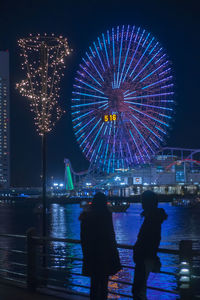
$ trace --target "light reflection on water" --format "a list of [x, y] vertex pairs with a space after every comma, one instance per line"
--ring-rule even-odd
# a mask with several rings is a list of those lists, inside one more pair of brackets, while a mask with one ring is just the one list
[[[162, 236], [161, 247], [168, 248], [178, 248], [178, 242], [182, 239], [198, 239], [198, 233], [200, 229], [200, 223], [198, 220], [198, 211], [188, 210], [183, 208], [173, 207], [166, 203], [158, 205], [165, 209], [168, 215], [168, 220], [164, 222], [162, 230]], [[80, 225], [78, 220], [81, 210], [80, 205], [64, 205], [52, 204], [50, 218], [50, 235], [58, 237], [65, 237], [79, 239], [80, 235]], [[143, 221], [140, 215], [141, 211], [141, 204], [132, 204], [126, 213], [113, 213], [113, 219], [117, 241], [118, 243], [129, 244], [133, 245], [136, 240], [138, 231]], [[172, 276], [164, 274], [151, 274], [148, 283], [149, 286], [161, 287], [168, 290], [176, 290], [176, 278]], [[52, 243], [52, 252], [66, 255], [66, 251], [71, 256], [82, 257], [81, 249], [79, 245], [71, 245], [67, 247], [60, 243]], [[162, 270], [169, 272], [177, 272], [178, 257], [172, 255], [166, 256], [168, 255], [161, 254]], [[124, 280], [132, 283], [133, 274], [133, 270], [128, 269], [124, 269], [111, 278], [114, 280]], [[118, 291], [127, 294], [131, 294], [131, 286], [114, 282], [110, 282], [109, 286], [112, 291]], [[122, 265], [129, 265], [133, 266], [132, 257], [132, 251], [120, 249], [120, 254]], [[148, 290], [148, 295], [149, 299], [176, 299], [176, 296], [169, 294]], [[80, 277], [72, 277], [69, 281], [81, 285], [89, 285], [89, 281], [88, 278], [78, 276]], [[72, 262], [70, 269], [76, 272], [81, 272], [81, 267], [80, 263], [76, 264]], [[87, 291], [84, 289], [79, 287], [79, 291]], [[111, 300], [114, 297], [110, 295]], [[116, 295], [113, 299], [117, 299]], [[61, 265], [59, 261], [58, 266]]]
[[[198, 240], [200, 231], [199, 210], [195, 209], [189, 209], [177, 207], [173, 207], [166, 203], [158, 205], [165, 209], [168, 215], [168, 220], [163, 223], [161, 247], [166, 248], [178, 248], [178, 242], [183, 239], [191, 239]], [[24, 234], [29, 227], [35, 226], [37, 233], [41, 233], [41, 227], [42, 221], [41, 216], [34, 214], [34, 204], [27, 203], [22, 205], [18, 204], [13, 205], [1, 203], [0, 216], [0, 233]], [[66, 267], [70, 271], [74, 273], [81, 273], [81, 261], [73, 261], [74, 257], [82, 257], [81, 249], [80, 245], [68, 244], [61, 242], [52, 242], [50, 253], [58, 256], [51, 259], [50, 263], [52, 268], [59, 271], [59, 275], [56, 278], [66, 282], [66, 286], [72, 283], [89, 286], [89, 279], [85, 277], [66, 274], [68, 273], [62, 269]], [[49, 235], [53, 237], [79, 239], [80, 237], [80, 223], [78, 218], [82, 210], [79, 205], [63, 205], [54, 203], [50, 205], [48, 217], [49, 231]], [[136, 240], [138, 231], [144, 219], [140, 218], [141, 208], [141, 204], [132, 204], [126, 213], [113, 213], [113, 220], [118, 243], [129, 244], [133, 245]], [[163, 288], [169, 290], [176, 290], [176, 278], [165, 274], [151, 274], [149, 280], [148, 285]], [[162, 270], [169, 272], [176, 272], [178, 261], [177, 256], [161, 254]], [[173, 300], [177, 298], [174, 295], [165, 293], [158, 292], [148, 289], [148, 298], [154, 300], [158, 299], [165, 300], [169, 299]], [[133, 270], [125, 268], [121, 271], [111, 278], [114, 280], [121, 280], [132, 282], [133, 274]], [[121, 292], [125, 294], [130, 294], [131, 286], [114, 282], [110, 282], [109, 286], [111, 290]], [[128, 250], [120, 249], [120, 256], [123, 265], [129, 265], [133, 266], [132, 255], [132, 251]], [[16, 248], [16, 241], [10, 239], [4, 240], [0, 239], [0, 246]], [[6, 252], [3, 257], [3, 265], [5, 269], [9, 264], [10, 256]], [[76, 287], [70, 286], [71, 289], [88, 292], [88, 290], [81, 287]], [[117, 299], [117, 296], [109, 295], [110, 299]], [[120, 296], [119, 299], [127, 299]]]

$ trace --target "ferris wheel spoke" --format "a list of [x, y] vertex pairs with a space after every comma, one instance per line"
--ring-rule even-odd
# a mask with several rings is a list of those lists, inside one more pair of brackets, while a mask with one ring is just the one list
[[161, 132], [166, 135], [167, 134], [166, 131], [165, 131], [159, 127], [157, 126], [154, 127]]
[[140, 106], [151, 107], [156, 109], [160, 109], [172, 111], [174, 110], [171, 108], [163, 107], [152, 105], [141, 103], [134, 102], [130, 101], [123, 101], [126, 103], [132, 104]]
[[108, 67], [110, 68], [110, 64], [107, 50], [105, 39], [104, 34], [102, 34], [104, 47], [106, 55]]
[[100, 118], [98, 121], [92, 129], [93, 130], [89, 130], [89, 134], [84, 138], [80, 145], [81, 147], [84, 143], [92, 133], [98, 125], [101, 120]]
[[[139, 47], [140, 42], [138, 43], [137, 46], [132, 57], [127, 69], [123, 79], [123, 83], [125, 80], [127, 75], [132, 63], [135, 56]], [[137, 31], [136, 36], [134, 40], [134, 45], [136, 41], [140, 30], [140, 26]], [[144, 29], [141, 38], [140, 36], [140, 41], [142, 40], [143, 35], [145, 31]]]
[[114, 41], [115, 43], [114, 34], [114, 28], [112, 28], [112, 44], [113, 58], [113, 65], [115, 65], [115, 44]]
[[[99, 76], [102, 81], [104, 81], [104, 80], [98, 69], [90, 57], [86, 51], [86, 54], [91, 63]], [[85, 59], [84, 62], [86, 63]]]
[[102, 61], [98, 50], [95, 42], [93, 44], [95, 48], [97, 55], [101, 64], [103, 70], [105, 73], [105, 68]]
[[165, 122], [161, 121], [158, 119], [151, 116], [147, 114], [142, 111], [132, 108], [134, 107], [129, 106], [131, 109], [141, 114], [146, 116], [151, 119], [164, 125], [168, 127], [169, 125]]
[[114, 125], [113, 132], [114, 130], [113, 139], [113, 174], [115, 170], [115, 151], [116, 137], [116, 132], [115, 127]]
[[99, 129], [97, 134], [90, 147], [86, 155], [86, 157], [87, 157], [93, 146], [96, 140], [99, 135], [100, 132], [103, 127], [104, 123], [102, 123], [101, 127]]
[[124, 169], [124, 162], [123, 157], [122, 144], [120, 140], [120, 149], [121, 157], [122, 169]]
[[[77, 78], [74, 79], [85, 85], [91, 89], [92, 89], [104, 95], [104, 93], [98, 89], [91, 85], [85, 82], [84, 81]], [[81, 86], [79, 87], [75, 85], [73, 85], [79, 88], [81, 88]]]
[[145, 64], [145, 65], [137, 74], [132, 80], [132, 82], [143, 72], [146, 68], [154, 59], [157, 55], [161, 52], [162, 48], [160, 48], [153, 57], [149, 60], [147, 64]]
[[[108, 97], [95, 95], [91, 94], [84, 93], [80, 92], [75, 92], [77, 91], [73, 92], [72, 93], [72, 94], [86, 96], [86, 97], [90, 97], [95, 98], [108, 100]], [[88, 99], [92, 101], [94, 100], [92, 99]]]
[[80, 107], [87, 106], [96, 105], [107, 102], [108, 101], [98, 101], [100, 102], [86, 103], [85, 103], [77, 105], [73, 105], [71, 106], [72, 108], [76, 107]]
[[130, 25], [127, 26], [126, 36], [125, 40], [127, 41], [129, 32]]
[[[94, 141], [94, 139], [96, 143], [96, 140], [95, 139], [97, 134], [99, 135], [98, 138], [97, 142], [95, 147], [97, 147], [98, 143], [98, 140], [100, 140], [102, 131], [103, 131], [103, 127], [105, 126], [105, 123], [100, 124], [102, 125], [98, 124], [99, 125], [96, 129], [95, 127], [96, 130], [92, 132], [92, 135], [90, 137], [91, 141]], [[93, 128], [93, 126], [87, 129], [87, 133], [91, 133], [90, 132]]]
[[88, 72], [86, 68], [84, 68], [80, 63], [80, 68], [90, 76], [99, 86], [102, 86], [99, 81], [95, 79], [93, 75], [90, 74], [90, 72]]
[[99, 158], [99, 154], [102, 144], [103, 144], [103, 140], [100, 140], [100, 142], [97, 149], [98, 149], [97, 152], [96, 159], [95, 157], [95, 161], [96, 163], [98, 156]]
[[142, 59], [146, 53], [150, 46], [154, 40], [154, 39], [153, 37], [145, 49], [143, 53], [138, 61], [130, 74], [129, 77], [131, 77], [135, 71], [137, 67], [140, 63]]
[[159, 113], [159, 116], [168, 118], [169, 119], [173, 118], [170, 116]]
[[128, 142], [126, 142], [127, 147], [130, 157], [132, 164], [134, 162], [130, 149]]
[[[147, 110], [146, 112], [151, 114], [155, 114], [159, 116], [160, 116], [160, 113], [157, 111], [153, 110], [149, 109], [151, 110]], [[169, 118], [167, 119], [172, 119], [170, 117], [171, 117], [170, 115]], [[166, 122], [166, 124], [167, 124], [167, 123]]]
[[133, 118], [134, 116], [134, 120], [135, 119], [140, 123], [148, 130], [150, 131], [148, 132], [150, 132], [157, 138], [162, 142], [163, 142], [163, 139], [158, 135], [151, 129], [146, 125], [138, 118], [134, 115], [132, 113], [131, 115]]
[[129, 93], [124, 95], [124, 99], [126, 99], [126, 97], [131, 95], [137, 92], [135, 91], [133, 91]]
[[[114, 28], [112, 28], [112, 50], [113, 62], [113, 66], [115, 66], [115, 43], [114, 32]], [[116, 84], [115, 79], [115, 69], [113, 72], [113, 77], [112, 88], [114, 88]]]
[[108, 105], [107, 102], [106, 104], [104, 104], [98, 107], [97, 109], [100, 109], [104, 107], [104, 109], [107, 109]]
[[[110, 150], [109, 160], [108, 158], [108, 163], [107, 166], [108, 164], [107, 171], [108, 175], [110, 170], [110, 166], [112, 153]], [[109, 136], [108, 145], [110, 148], [110, 138]]]
[[119, 58], [118, 63], [117, 79], [117, 86], [119, 89], [119, 76], [121, 61], [122, 47], [123, 40], [124, 30], [124, 24], [122, 27], [121, 39], [120, 46]]
[[163, 71], [164, 72], [159, 73], [159, 76], [161, 76], [169, 72], [170, 70], [171, 72], [171, 68], [169, 68]]
[[[90, 123], [89, 126], [86, 127], [85, 132], [85, 136], [87, 136], [89, 134], [91, 140], [93, 141], [96, 136], [97, 133], [99, 129], [99, 126], [103, 125], [100, 123], [101, 119], [100, 117], [97, 122], [93, 123]], [[96, 131], [93, 131], [93, 129], [96, 129]], [[97, 127], [96, 125], [97, 123]]]
[[159, 148], [159, 146], [150, 136], [150, 139], [157, 148]]
[[119, 85], [120, 86], [124, 70], [126, 65], [127, 59], [131, 44], [133, 36], [133, 31], [134, 33], [135, 26], [133, 26], [130, 39], [129, 42], [126, 54], [124, 61], [124, 63], [122, 69], [120, 78]]
[[169, 85], [162, 86], [161, 89], [163, 89], [170, 88], [174, 86], [174, 84], [167, 84]]
[[166, 54], [164, 54], [154, 63], [156, 64], [166, 56]]
[[144, 77], [139, 81], [141, 83], [142, 82], [149, 77], [155, 73], [160, 69], [169, 63], [169, 61], [167, 61], [165, 62], [157, 68]]
[[105, 155], [103, 163], [103, 172], [105, 168], [104, 168], [107, 156], [108, 149], [108, 145], [107, 143], [106, 148]]
[[[143, 141], [149, 148], [152, 152], [154, 154], [155, 153], [146, 140], [137, 127], [134, 123], [130, 120], [131, 123], [136, 130], [139, 135], [142, 139]], [[144, 148], [145, 150], [145, 147]]]
[[142, 49], [144, 47], [150, 35], [150, 33], [148, 33], [142, 45]]
[[110, 131], [108, 124], [106, 124], [106, 127], [104, 132], [101, 138], [104, 140], [104, 149], [102, 146], [102, 152], [101, 156], [104, 157], [103, 162], [103, 171], [104, 169], [104, 165], [106, 158], [107, 154], [106, 154], [108, 150], [109, 141], [110, 137], [110, 133], [108, 132], [107, 136], [106, 133], [107, 129]]
[[111, 159], [112, 153], [111, 153], [109, 158], [108, 163], [107, 173], [109, 174], [110, 172]]
[[129, 97], [125, 97], [125, 100], [129, 100], [138, 99], [145, 98], [156, 97], [165, 96], [172, 95], [175, 93], [173, 92], [167, 92], [165, 93], [151, 94], [139, 96]]
[[90, 120], [76, 132], [75, 135], [76, 135], [87, 126], [97, 117], [94, 117]]
[[151, 87], [155, 85], [169, 80], [172, 79], [172, 76], [169, 76], [165, 78], [158, 81], [154, 82], [153, 83], [148, 85], [141, 88], [143, 90], [147, 88]]
[[132, 133], [130, 129], [129, 131], [130, 135], [131, 136], [138, 151], [140, 156], [140, 159], [143, 160], [144, 163], [144, 160], [139, 148], [137, 143], [134, 138]]

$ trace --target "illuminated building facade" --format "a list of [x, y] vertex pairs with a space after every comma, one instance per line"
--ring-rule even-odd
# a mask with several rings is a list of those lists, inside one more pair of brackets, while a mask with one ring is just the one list
[[0, 187], [9, 187], [10, 183], [10, 151], [9, 130], [9, 53], [6, 51], [0, 51]]
[[[88, 173], [84, 172], [78, 173], [73, 170], [69, 161], [70, 160], [65, 159], [65, 182], [73, 181], [75, 191], [87, 191], [88, 195], [90, 191], [102, 189], [110, 194], [120, 196], [120, 195], [129, 196], [138, 194], [147, 189], [151, 189], [158, 193], [165, 194], [181, 194], [185, 188], [190, 193], [200, 192], [200, 149], [189, 149], [170, 147], [166, 147], [161, 149], [149, 164], [144, 164], [132, 169], [117, 169], [114, 174], [110, 175], [99, 173], [93, 173], [91, 168]], [[73, 188], [69, 189], [66, 184], [66, 190], [72, 190]], [[68, 172], [70, 168], [71, 173]]]

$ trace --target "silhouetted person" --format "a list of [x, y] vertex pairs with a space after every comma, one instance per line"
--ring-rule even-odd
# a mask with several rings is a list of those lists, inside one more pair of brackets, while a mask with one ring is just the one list
[[158, 272], [161, 266], [159, 258], [157, 254], [161, 238], [161, 225], [163, 221], [167, 219], [167, 215], [163, 208], [158, 208], [158, 203], [157, 196], [154, 192], [150, 191], [145, 191], [142, 195], [142, 205], [143, 211], [141, 215], [144, 217], [144, 221], [141, 227], [138, 235], [137, 240], [134, 246], [134, 253], [133, 257], [135, 264], [135, 269], [133, 287], [132, 292], [135, 300], [141, 300], [146, 299], [146, 286], [148, 278], [150, 272]]
[[107, 299], [108, 289], [108, 279], [109, 275], [113, 275], [118, 272], [121, 268], [118, 251], [116, 244], [114, 228], [113, 227], [112, 216], [111, 212], [107, 209], [107, 201], [106, 196], [102, 193], [98, 192], [94, 197], [91, 206], [88, 210], [82, 212], [79, 218], [81, 222], [81, 241], [83, 256], [83, 261], [82, 274], [91, 277], [90, 300], [102, 300]]

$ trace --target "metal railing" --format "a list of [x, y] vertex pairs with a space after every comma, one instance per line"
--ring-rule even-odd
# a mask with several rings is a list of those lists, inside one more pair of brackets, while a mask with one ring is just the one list
[[[54, 289], [58, 289], [66, 292], [70, 290], [71, 293], [88, 295], [89, 289], [89, 279], [86, 285], [83, 280], [77, 283], [75, 279], [83, 276], [80, 271], [81, 267], [82, 257], [74, 256], [72, 252], [68, 255], [63, 255], [52, 253], [50, 250], [53, 244], [58, 244], [63, 243], [67, 246], [75, 245], [79, 245], [80, 241], [76, 239], [71, 239], [48, 237], [39, 237], [35, 235], [35, 231], [31, 229], [24, 235], [0, 234], [0, 252], [5, 254], [7, 256], [1, 255], [1, 257], [5, 260], [0, 262], [0, 278], [8, 280], [15, 284], [19, 284], [27, 287], [29, 290], [34, 291], [38, 288], [44, 287]], [[190, 285], [182, 289], [180, 289], [181, 282], [180, 281], [181, 276], [180, 273], [179, 263], [176, 264], [177, 272], [160, 271], [160, 274], [172, 276], [177, 283], [177, 288], [172, 290], [154, 286], [148, 286], [149, 289], [159, 292], [177, 295], [181, 295], [181, 299], [189, 299], [187, 294], [191, 294], [191, 287]], [[159, 249], [159, 253], [176, 256], [178, 262], [186, 262], [191, 265], [191, 257], [196, 256], [200, 256], [200, 251], [191, 249], [192, 248], [185, 244], [180, 244], [180, 248], [176, 250], [170, 249]], [[116, 297], [131, 298], [131, 294], [123, 292], [124, 287], [132, 287], [132, 282], [112, 276], [109, 280], [111, 288], [109, 289], [109, 293], [115, 295]], [[8, 246], [4, 247], [8, 239], [17, 240], [12, 244], [18, 245], [18, 249], [13, 249]], [[133, 249], [132, 245], [118, 244], [118, 248], [124, 251], [134, 250]], [[53, 266], [52, 261], [58, 260], [63, 261], [64, 258], [66, 264]], [[131, 271], [135, 270], [133, 265], [122, 264], [123, 268]], [[112, 289], [112, 285], [123, 285], [123, 287], [119, 289], [118, 288]], [[44, 245], [46, 245], [47, 252], [45, 255], [42, 250]], [[77, 289], [84, 289], [84, 293], [78, 292]], [[45, 256], [46, 265], [43, 265], [43, 259]]]

